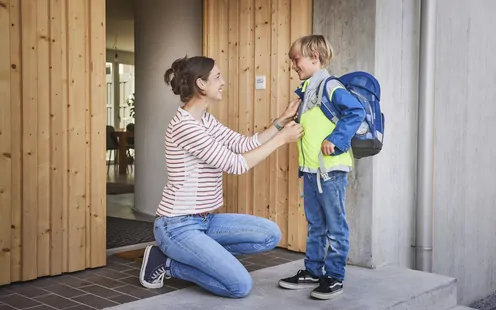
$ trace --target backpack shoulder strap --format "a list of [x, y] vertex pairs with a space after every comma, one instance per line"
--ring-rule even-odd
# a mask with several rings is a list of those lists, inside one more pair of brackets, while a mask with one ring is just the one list
[[322, 104], [323, 94], [326, 87], [327, 83], [332, 77], [329, 77], [325, 79], [320, 83], [318, 90], [317, 100], [316, 105], [319, 106]]
[[[320, 107], [322, 104], [324, 91], [326, 90], [327, 83], [332, 80], [334, 79], [338, 81], [341, 84], [339, 81], [339, 79], [333, 76], [331, 76], [322, 81], [319, 87], [316, 106], [317, 105]], [[331, 120], [336, 125], [339, 120], [338, 116], [331, 110], [333, 109], [329, 109], [325, 106], [324, 106], [331, 114], [333, 116]]]

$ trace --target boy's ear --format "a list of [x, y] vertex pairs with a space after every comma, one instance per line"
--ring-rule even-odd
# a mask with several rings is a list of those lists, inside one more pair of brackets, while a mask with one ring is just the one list
[[314, 63], [319, 60], [319, 54], [316, 50], [315, 52], [314, 50], [312, 60]]

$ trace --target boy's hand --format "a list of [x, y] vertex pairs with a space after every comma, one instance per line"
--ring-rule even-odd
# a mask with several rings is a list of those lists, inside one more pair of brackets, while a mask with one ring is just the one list
[[334, 151], [335, 145], [330, 142], [326, 140], [325, 139], [322, 143], [321, 148], [323, 154], [325, 155], [329, 155], [333, 154], [335, 150]]

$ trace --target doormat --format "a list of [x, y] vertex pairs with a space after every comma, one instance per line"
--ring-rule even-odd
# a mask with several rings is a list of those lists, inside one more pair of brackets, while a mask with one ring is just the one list
[[134, 184], [118, 183], [105, 183], [107, 184], [106, 188], [107, 192], [107, 195], [114, 195], [121, 194], [134, 193]]
[[107, 217], [107, 249], [110, 249], [155, 241], [153, 230], [154, 222], [149, 222], [133, 220], [111, 217]]

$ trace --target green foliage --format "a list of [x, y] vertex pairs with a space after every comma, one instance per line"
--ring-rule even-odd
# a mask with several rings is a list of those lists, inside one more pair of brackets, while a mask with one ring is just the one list
[[130, 117], [134, 118], [135, 114], [135, 94], [133, 93], [126, 101], [128, 105], [130, 108]]

